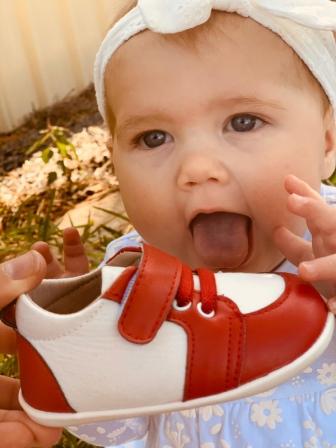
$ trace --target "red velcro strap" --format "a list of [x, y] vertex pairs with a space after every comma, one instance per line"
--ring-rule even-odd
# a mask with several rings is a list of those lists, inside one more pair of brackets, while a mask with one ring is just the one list
[[153, 339], [170, 311], [172, 302], [174, 300], [180, 281], [182, 267], [182, 263], [176, 258], [161, 251], [151, 246], [144, 245], [143, 254], [135, 283], [131, 291], [119, 320], [118, 326], [120, 334], [129, 341], [140, 344], [148, 343]]

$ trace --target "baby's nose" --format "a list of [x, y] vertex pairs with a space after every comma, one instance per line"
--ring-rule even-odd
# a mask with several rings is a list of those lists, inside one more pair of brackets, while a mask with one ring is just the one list
[[189, 189], [194, 186], [200, 185], [209, 182], [219, 183], [224, 184], [228, 183], [230, 177], [229, 172], [223, 161], [219, 160], [216, 158], [208, 156], [205, 154], [190, 154], [182, 161], [178, 175], [178, 186], [182, 189]]

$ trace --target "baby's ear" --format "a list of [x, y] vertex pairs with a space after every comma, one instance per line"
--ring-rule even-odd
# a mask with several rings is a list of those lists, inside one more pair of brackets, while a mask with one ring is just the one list
[[336, 119], [334, 111], [331, 105], [325, 115], [325, 146], [323, 166], [323, 179], [327, 179], [333, 174], [335, 170], [336, 160]]

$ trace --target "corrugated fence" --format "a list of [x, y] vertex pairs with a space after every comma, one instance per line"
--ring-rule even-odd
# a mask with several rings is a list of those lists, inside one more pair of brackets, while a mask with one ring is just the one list
[[26, 115], [32, 111], [48, 106], [70, 94], [78, 93], [86, 87], [92, 80], [94, 57], [99, 45], [113, 18], [116, 4], [123, 0], [0, 0], [0, 133], [7, 132], [18, 126]]

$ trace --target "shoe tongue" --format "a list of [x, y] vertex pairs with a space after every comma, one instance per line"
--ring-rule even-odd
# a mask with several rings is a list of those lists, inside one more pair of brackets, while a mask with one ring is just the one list
[[204, 262], [207, 267], [231, 269], [241, 266], [248, 256], [249, 250], [249, 231], [250, 219], [246, 216], [238, 214], [225, 212], [217, 212], [209, 214], [198, 214], [191, 224], [191, 227], [195, 250], [198, 255]]

